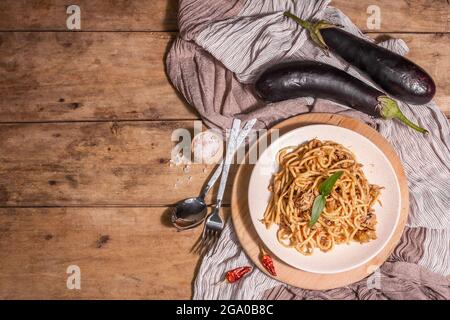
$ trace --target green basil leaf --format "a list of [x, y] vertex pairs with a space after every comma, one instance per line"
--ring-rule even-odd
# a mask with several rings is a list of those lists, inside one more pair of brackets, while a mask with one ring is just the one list
[[339, 171], [337, 172], [336, 172], [325, 180], [320, 186], [319, 188], [319, 192], [321, 195], [328, 196], [331, 192], [335, 183], [336, 183], [338, 179], [342, 176], [343, 172], [344, 171]]
[[326, 202], [326, 197], [323, 195], [318, 195], [315, 199], [313, 203], [311, 215], [311, 219], [309, 223], [309, 226], [313, 226], [316, 223], [320, 216], [325, 206]]

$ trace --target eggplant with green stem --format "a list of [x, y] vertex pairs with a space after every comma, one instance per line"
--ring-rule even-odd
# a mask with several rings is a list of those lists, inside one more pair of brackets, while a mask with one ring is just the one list
[[411, 122], [400, 110], [395, 100], [387, 96], [382, 92], [354, 77], [342, 70], [326, 64], [314, 61], [296, 61], [282, 64], [271, 68], [265, 71], [260, 77], [255, 84], [255, 88], [259, 96], [264, 100], [268, 102], [274, 102], [301, 97], [311, 97], [327, 99], [333, 101], [346, 105], [375, 117], [387, 119], [397, 119], [412, 128], [422, 133], [427, 133], [428, 131]]
[[292, 19], [310, 32], [311, 39], [318, 45], [327, 52], [330, 50], [347, 62], [365, 73], [388, 94], [405, 102], [412, 104], [425, 104], [432, 100], [436, 90], [435, 83], [429, 74], [419, 66], [404, 57], [378, 45], [356, 36], [342, 29], [338, 26], [322, 20], [314, 23], [301, 19], [289, 12], [285, 12], [284, 15]]

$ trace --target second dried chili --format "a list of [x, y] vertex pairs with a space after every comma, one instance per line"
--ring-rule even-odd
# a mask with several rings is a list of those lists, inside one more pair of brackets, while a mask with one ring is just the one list
[[272, 275], [275, 276], [277, 276], [272, 257], [261, 247], [261, 262], [266, 270]]

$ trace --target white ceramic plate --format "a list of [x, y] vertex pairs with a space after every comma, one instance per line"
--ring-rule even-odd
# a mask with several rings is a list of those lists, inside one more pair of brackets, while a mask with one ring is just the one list
[[[291, 131], [283, 135], [269, 146], [263, 153], [254, 167], [250, 179], [248, 195], [251, 218], [258, 234], [264, 244], [277, 256], [286, 263], [301, 270], [316, 273], [338, 273], [353, 269], [365, 263], [378, 254], [388, 242], [394, 232], [400, 216], [401, 200], [399, 183], [392, 165], [380, 149], [368, 139], [352, 130], [331, 125], [309, 125]], [[380, 198], [382, 205], [376, 204], [374, 208], [377, 216], [377, 239], [364, 244], [353, 242], [349, 244], [336, 245], [333, 250], [325, 253], [316, 248], [311, 256], [304, 256], [294, 249], [283, 247], [277, 240], [276, 233], [278, 229], [278, 225], [273, 225], [268, 229], [260, 222], [271, 195], [268, 189], [272, 176], [278, 169], [275, 159], [278, 150], [287, 146], [296, 146], [314, 138], [334, 141], [350, 149], [355, 155], [358, 162], [363, 164], [363, 170], [369, 182], [383, 187]]]

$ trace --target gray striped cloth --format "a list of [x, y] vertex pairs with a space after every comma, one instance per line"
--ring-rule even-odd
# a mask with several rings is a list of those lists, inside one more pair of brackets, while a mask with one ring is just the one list
[[[262, 71], [272, 65], [283, 61], [306, 59], [319, 61], [335, 66], [376, 87], [367, 77], [334, 55], [327, 56], [310, 41], [307, 32], [291, 20], [283, 17], [283, 12], [287, 10], [305, 19], [324, 19], [344, 26], [345, 30], [365, 38], [361, 31], [339, 10], [328, 5], [330, 0], [305, 0], [301, 1], [269, 0], [181, 0], [178, 18], [180, 34], [173, 44], [167, 58], [167, 71], [172, 82], [190, 104], [195, 107], [208, 127], [230, 128], [232, 119], [237, 116], [243, 120], [257, 118], [259, 127], [269, 127], [282, 120], [298, 114], [310, 112], [333, 112], [357, 118], [376, 128], [394, 147], [401, 159], [408, 178], [410, 194], [410, 212], [408, 224], [399, 244], [386, 263], [370, 277], [346, 287], [325, 291], [311, 291], [288, 286], [266, 276], [256, 268], [250, 275], [234, 285], [218, 286], [226, 271], [239, 266], [253, 264], [241, 248], [235, 236], [231, 222], [227, 224], [214, 251], [208, 252], [204, 257], [194, 283], [194, 299], [431, 299], [450, 299], [449, 275], [450, 271], [450, 137], [448, 121], [433, 101], [425, 105], [412, 107], [404, 103], [399, 104], [406, 116], [431, 131], [428, 136], [422, 135], [395, 121], [386, 121], [370, 118], [366, 115], [341, 105], [318, 99], [302, 98], [267, 105], [254, 97], [251, 85]], [[399, 54], [405, 54], [409, 51], [403, 40], [392, 39], [379, 44]]]

